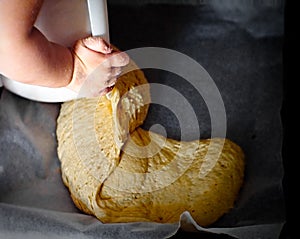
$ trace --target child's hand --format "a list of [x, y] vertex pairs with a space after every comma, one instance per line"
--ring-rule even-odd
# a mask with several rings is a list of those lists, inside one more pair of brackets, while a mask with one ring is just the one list
[[129, 62], [129, 58], [126, 53], [113, 50], [101, 37], [89, 37], [77, 41], [74, 46], [73, 50], [74, 66], [72, 79], [67, 88], [79, 93], [79, 97], [94, 97], [106, 94], [109, 91], [110, 87], [114, 85], [118, 77], [121, 73], [122, 67], [127, 65]]

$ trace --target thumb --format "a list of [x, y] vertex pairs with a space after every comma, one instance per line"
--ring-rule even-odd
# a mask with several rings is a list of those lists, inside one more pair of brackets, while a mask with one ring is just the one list
[[98, 36], [96, 37], [89, 37], [82, 40], [82, 42], [84, 45], [86, 47], [91, 50], [105, 54], [108, 54], [112, 52], [112, 49], [106, 41], [102, 38]]

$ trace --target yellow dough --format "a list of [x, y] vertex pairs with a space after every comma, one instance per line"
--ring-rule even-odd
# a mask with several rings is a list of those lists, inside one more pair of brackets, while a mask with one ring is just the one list
[[92, 99], [80, 99], [62, 104], [57, 123], [58, 155], [61, 162], [62, 178], [69, 190], [72, 198], [77, 207], [86, 213], [94, 215], [101, 221], [105, 223], [114, 222], [150, 221], [154, 222], [169, 223], [178, 221], [182, 212], [189, 211], [199, 225], [207, 226], [213, 223], [233, 207], [243, 182], [244, 172], [244, 155], [242, 149], [230, 140], [220, 138], [182, 142], [166, 138], [153, 132], [146, 131], [139, 127], [146, 118], [150, 100], [150, 93], [146, 78], [141, 70], [135, 70], [120, 77], [111, 94], [110, 99], [104, 96]]

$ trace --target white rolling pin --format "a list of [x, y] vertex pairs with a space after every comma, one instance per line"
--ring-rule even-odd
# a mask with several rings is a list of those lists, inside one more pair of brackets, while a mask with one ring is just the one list
[[[45, 0], [35, 25], [49, 40], [68, 47], [72, 46], [75, 41], [90, 35], [99, 36], [103, 37], [109, 43], [109, 38], [107, 6], [106, 0], [89, 0], [85, 1], [79, 0]], [[54, 88], [31, 85], [22, 83], [6, 78], [2, 76], [2, 83], [5, 88], [14, 93], [28, 99], [36, 101], [53, 103], [58, 102], [63, 102], [71, 100], [77, 97], [76, 93], [64, 87], [58, 88]]]

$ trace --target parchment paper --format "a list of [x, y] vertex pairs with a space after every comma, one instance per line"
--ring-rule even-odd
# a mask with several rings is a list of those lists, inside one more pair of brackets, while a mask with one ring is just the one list
[[[48, 104], [27, 100], [13, 94], [4, 89], [0, 101], [0, 238], [81, 238], [168, 238], [175, 234], [179, 227], [181, 228], [174, 238], [222, 238], [230, 238], [224, 234], [239, 238], [278, 238], [285, 220], [285, 213], [282, 189], [283, 168], [281, 155], [282, 131], [280, 116], [282, 97], [282, 9], [277, 7], [260, 7], [256, 13], [245, 15], [246, 10], [239, 7], [232, 9], [219, 8], [206, 5], [196, 6], [144, 5], [138, 7], [113, 5], [109, 7], [110, 19], [111, 41], [122, 50], [145, 46], [158, 46], [174, 49], [184, 53], [198, 61], [209, 73], [215, 82], [222, 96], [225, 105], [227, 118], [227, 136], [243, 148], [246, 156], [246, 173], [245, 182], [235, 206], [231, 211], [209, 228], [200, 228], [187, 213], [183, 214], [180, 222], [173, 224], [143, 223], [103, 224], [92, 216], [83, 214], [75, 208], [61, 180], [59, 163], [56, 152], [56, 120], [61, 104]], [[173, 74], [156, 70], [144, 70], [149, 82], [159, 82], [170, 86], [180, 91], [193, 106], [198, 118], [202, 139], [210, 136], [210, 120], [204, 100], [184, 80]], [[143, 127], [150, 128], [152, 124], [161, 123], [166, 129], [168, 137], [179, 139], [178, 123], [172, 114], [166, 109], [158, 105], [151, 105], [148, 117]], [[187, 127], [187, 133], [192, 140], [195, 136], [192, 127]], [[164, 97], [163, 92], [152, 92], [157, 98]], [[215, 234], [202, 234], [209, 231]]]

